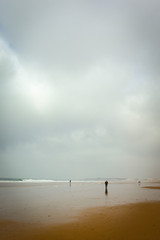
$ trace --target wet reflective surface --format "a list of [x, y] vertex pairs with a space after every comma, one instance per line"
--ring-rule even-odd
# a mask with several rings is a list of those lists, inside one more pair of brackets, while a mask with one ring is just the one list
[[147, 183], [136, 184], [138, 183], [126, 184], [121, 183], [119, 184], [113, 183], [108, 185], [107, 192], [104, 183], [70, 182], [56, 183], [28, 183], [0, 183], [0, 219], [8, 219], [25, 222], [46, 223], [56, 223], [70, 221], [82, 210], [89, 207], [106, 206], [111, 206], [130, 203], [152, 201], [156, 201], [160, 200], [160, 190], [143, 188], [143, 186], [159, 186], [160, 184], [153, 183], [151, 184]]

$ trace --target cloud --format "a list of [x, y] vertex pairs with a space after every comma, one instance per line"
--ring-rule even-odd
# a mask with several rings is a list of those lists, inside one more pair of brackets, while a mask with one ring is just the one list
[[[159, 61], [158, 41], [159, 37], [159, 16], [158, 11], [159, 3], [155, 1], [151, 2], [126, 1], [122, 2], [96, 1], [81, 1], [73, 2], [41, 1], [37, 6], [37, 1], [21, 1], [15, 0], [9, 3], [5, 1], [1, 2], [0, 19], [3, 30], [0, 43], [0, 89], [1, 98], [0, 107], [2, 116], [0, 127], [2, 133], [1, 144], [1, 161], [7, 175], [6, 165], [12, 165], [13, 175], [18, 177], [18, 173], [31, 177], [59, 177], [106, 176], [124, 176], [133, 177], [153, 175], [158, 177], [159, 159], [159, 148], [160, 132], [159, 119], [160, 115], [159, 106], [159, 69], [158, 65]], [[30, 166], [39, 164], [39, 168], [30, 172]]]

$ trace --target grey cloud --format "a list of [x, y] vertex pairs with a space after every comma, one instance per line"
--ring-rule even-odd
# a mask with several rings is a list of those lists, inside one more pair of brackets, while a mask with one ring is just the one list
[[[159, 3], [155, 1], [68, 1], [20, 1], [16, 0], [10, 1], [0, 1], [0, 20], [3, 27], [3, 38], [0, 51], [0, 71], [1, 99], [0, 106], [2, 115], [0, 127], [2, 135], [1, 140], [1, 161], [4, 172], [18, 177], [19, 172], [27, 177], [78, 177], [101, 176], [106, 174], [110, 176], [147, 177], [151, 174], [157, 178], [159, 165], [159, 112], [159, 53], [158, 49], [159, 41]], [[37, 172], [35, 168], [39, 163], [39, 168]], [[7, 42], [12, 43], [12, 49]], [[29, 170], [32, 163], [33, 170]]]

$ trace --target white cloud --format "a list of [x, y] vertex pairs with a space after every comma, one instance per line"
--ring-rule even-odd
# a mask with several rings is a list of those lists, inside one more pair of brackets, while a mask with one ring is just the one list
[[[115, 170], [116, 164], [124, 166], [119, 170], [119, 176], [131, 174], [136, 177], [139, 173], [145, 176], [149, 174], [149, 168], [153, 162], [155, 169], [159, 167], [159, 119], [159, 57], [158, 47], [159, 27], [156, 23], [159, 18], [158, 11], [154, 12], [156, 4], [146, 4], [147, 12], [143, 9], [142, 4], [137, 1], [131, 1], [131, 5], [126, 2], [120, 5], [116, 0], [116, 5], [108, 1], [99, 3], [98, 2], [82, 1], [62, 4], [56, 1], [15, 1], [0, 3], [0, 21], [3, 26], [6, 38], [12, 45], [1, 39], [0, 44], [0, 68], [1, 100], [0, 104], [2, 116], [0, 126], [2, 134], [1, 153], [8, 163], [13, 159], [16, 168], [22, 158], [30, 166], [32, 161], [41, 162], [39, 170], [36, 174], [42, 176], [43, 166], [46, 162], [44, 177], [50, 170], [50, 175], [58, 177], [61, 163], [64, 167], [63, 174], [65, 178], [65, 169], [67, 174], [76, 174], [70, 166], [78, 167], [78, 175], [104, 175], [106, 167], [110, 176], [118, 175], [118, 171]], [[150, 27], [144, 31], [142, 26], [146, 27], [146, 21]], [[25, 174], [25, 170], [21, 164], [20, 171]], [[136, 169], [140, 163], [141, 170]], [[146, 161], [146, 169], [142, 168]], [[130, 167], [134, 167], [133, 174]], [[52, 174], [50, 169], [55, 169]], [[150, 19], [149, 14], [154, 18]]]

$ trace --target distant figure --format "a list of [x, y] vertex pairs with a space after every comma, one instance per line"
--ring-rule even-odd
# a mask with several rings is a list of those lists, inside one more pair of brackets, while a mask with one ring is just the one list
[[69, 183], [71, 187], [71, 180], [69, 180]]
[[140, 179], [138, 182], [139, 186], [141, 183]]
[[105, 181], [105, 193], [108, 194], [108, 188], [107, 190], [108, 185], [108, 181]]

